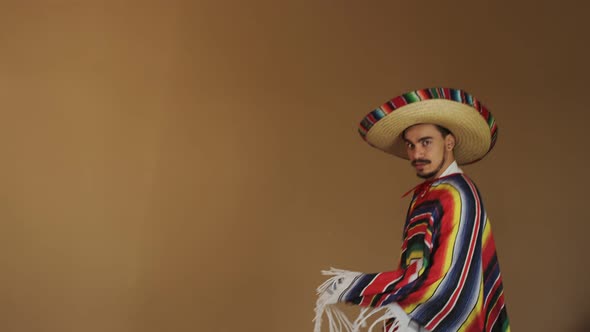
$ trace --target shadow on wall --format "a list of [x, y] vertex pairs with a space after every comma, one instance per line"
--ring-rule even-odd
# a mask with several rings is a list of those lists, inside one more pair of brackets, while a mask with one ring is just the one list
[[585, 320], [577, 324], [576, 327], [573, 332], [589, 332], [590, 330], [590, 322], [589, 318], [586, 318]]

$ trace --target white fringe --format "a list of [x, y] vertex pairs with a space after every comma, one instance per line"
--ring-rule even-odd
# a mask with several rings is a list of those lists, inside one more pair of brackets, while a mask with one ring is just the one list
[[406, 331], [410, 321], [409, 317], [397, 303], [393, 303], [385, 306], [375, 308], [369, 307], [362, 308], [357, 318], [352, 323], [343, 312], [334, 305], [338, 302], [339, 293], [335, 291], [339, 283], [344, 279], [356, 278], [361, 273], [331, 268], [329, 271], [322, 271], [322, 275], [331, 275], [332, 277], [323, 282], [317, 289], [318, 298], [315, 309], [314, 328], [314, 332], [321, 332], [322, 316], [326, 314], [328, 328], [330, 332], [360, 332], [362, 328], [366, 327], [369, 319], [375, 315], [382, 313], [369, 327], [367, 332], [372, 332], [374, 327], [381, 323], [385, 326], [386, 322], [393, 318], [395, 319], [389, 331], [403, 332]]
[[314, 332], [321, 332], [322, 317], [325, 312], [330, 332], [354, 332], [352, 323], [350, 321], [342, 311], [332, 305], [338, 302], [339, 293], [335, 292], [340, 280], [349, 277], [358, 275], [358, 273], [332, 268], [327, 271], [322, 271], [322, 275], [328, 275], [332, 276], [322, 283], [317, 289], [318, 300], [317, 300], [315, 309], [314, 328]]

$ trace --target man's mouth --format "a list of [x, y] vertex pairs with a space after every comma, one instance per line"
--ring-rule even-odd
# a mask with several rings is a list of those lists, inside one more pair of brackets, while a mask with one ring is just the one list
[[426, 165], [430, 164], [430, 161], [426, 160], [413, 160], [411, 164], [418, 170], [422, 170]]
[[428, 160], [414, 160], [413, 162], [412, 160], [412, 165], [415, 166], [422, 166], [432, 163]]

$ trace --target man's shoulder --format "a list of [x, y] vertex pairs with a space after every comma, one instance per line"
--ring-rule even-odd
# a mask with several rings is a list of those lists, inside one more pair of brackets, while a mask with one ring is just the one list
[[469, 176], [464, 173], [456, 173], [440, 178], [435, 181], [435, 186], [439, 185], [443, 185], [449, 186], [459, 191], [464, 192], [469, 192], [478, 195], [478, 191], [477, 187], [475, 183]]
[[434, 181], [436, 183], [455, 183], [459, 182], [459, 183], [467, 181], [471, 181], [469, 177], [464, 173], [452, 173], [454, 174], [447, 175], [439, 178]]

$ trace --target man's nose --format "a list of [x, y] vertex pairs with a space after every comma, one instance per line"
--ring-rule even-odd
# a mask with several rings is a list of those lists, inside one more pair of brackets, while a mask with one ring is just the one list
[[421, 147], [417, 146], [410, 152], [411, 156], [410, 154], [411, 159], [419, 159], [423, 157], [423, 153], [424, 151]]

